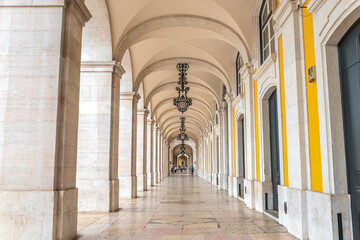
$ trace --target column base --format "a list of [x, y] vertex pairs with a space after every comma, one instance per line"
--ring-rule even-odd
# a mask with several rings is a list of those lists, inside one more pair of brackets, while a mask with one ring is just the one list
[[76, 237], [77, 233], [77, 209], [78, 191], [76, 187], [72, 189], [57, 191], [0, 191], [0, 239], [72, 239]]
[[[308, 235], [302, 235], [307, 239], [338, 239], [339, 234], [338, 221], [338, 213], [341, 213], [342, 223], [343, 239], [353, 239], [351, 204], [350, 195], [345, 194], [343, 195], [337, 195], [322, 193], [311, 191], [301, 191], [301, 195], [304, 195], [306, 199], [306, 207], [302, 204], [305, 208], [307, 213], [307, 225], [303, 224], [303, 229], [297, 230], [293, 220], [289, 221], [289, 229], [295, 236], [299, 233], [304, 233], [304, 232], [308, 226]], [[291, 204], [291, 208], [289, 205], [294, 198], [298, 197], [299, 193], [296, 193], [294, 190], [287, 188], [287, 196], [289, 197], [288, 206], [289, 218], [292, 217], [296, 218], [295, 214], [298, 213], [292, 210], [302, 210], [300, 209], [296, 209], [296, 205]], [[304, 214], [298, 214], [297, 218], [300, 220], [299, 217], [305, 218]], [[302, 230], [302, 232], [298, 231]]]
[[219, 179], [220, 177], [220, 188], [226, 190], [228, 189], [228, 175], [224, 174], [220, 174]]
[[233, 180], [233, 196], [242, 198], [243, 200], [244, 196], [244, 179], [240, 177], [234, 177]]
[[254, 180], [244, 179], [244, 201], [248, 208], [253, 209], [255, 208], [254, 191]]
[[150, 173], [151, 177], [151, 186], [155, 186], [155, 183], [156, 173]]
[[233, 176], [228, 176], [228, 194], [229, 196], [233, 196]]
[[161, 173], [159, 170], [157, 173], [157, 178], [156, 183], [160, 183], [161, 179]]
[[109, 180], [110, 191], [109, 196], [110, 194], [110, 201], [109, 210], [110, 212], [114, 212], [119, 210], [119, 180], [117, 179], [113, 180]]
[[131, 198], [136, 198], [137, 196], [137, 176], [131, 176]]
[[[254, 181], [254, 189], [255, 205], [255, 209], [260, 212], [262, 213], [266, 210], [266, 206], [268, 210], [274, 209], [273, 208], [273, 200], [272, 193], [273, 195], [272, 188], [272, 182], [264, 182]], [[266, 200], [266, 195], [264, 194], [267, 194], [267, 203]]]
[[207, 172], [206, 175], [207, 177], [207, 181], [211, 183], [212, 183], [212, 174], [209, 172]]
[[212, 184], [216, 186], [218, 186], [218, 180], [219, 182], [218, 178], [218, 174], [214, 172], [212, 174]]
[[143, 174], [143, 191], [147, 191], [147, 174]]

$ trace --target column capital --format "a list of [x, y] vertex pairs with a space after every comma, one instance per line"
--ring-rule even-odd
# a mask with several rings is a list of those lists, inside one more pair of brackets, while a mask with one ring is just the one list
[[248, 72], [249, 76], [252, 76], [253, 72], [253, 64], [249, 62], [247, 62], [246, 61], [245, 66]]
[[144, 109], [139, 110], [136, 112], [140, 115], [145, 115], [143, 116], [147, 118], [148, 113], [149, 115], [149, 109], [148, 111], [145, 107]]
[[113, 73], [117, 75], [120, 80], [122, 76], [125, 72], [125, 70], [122, 66], [121, 63], [117, 62], [115, 62], [115, 64], [113, 66]]
[[226, 116], [227, 113], [227, 109], [222, 108], [218, 110], [220, 116]]
[[81, 72], [110, 72], [118, 74], [119, 78], [121, 78], [121, 77], [125, 72], [124, 68], [122, 67], [120, 63], [113, 61], [82, 61], [81, 64]]
[[67, 9], [72, 9], [76, 11], [78, 19], [82, 21], [83, 26], [85, 26], [85, 23], [89, 21], [90, 20], [92, 16], [89, 10], [86, 6], [84, 2], [84, 0], [66, 0], [64, 6]]
[[226, 93], [225, 98], [225, 100], [228, 102], [226, 103], [231, 103], [233, 100], [233, 95], [230, 93]]
[[120, 100], [136, 100], [136, 102], [141, 98], [139, 94], [140, 93], [134, 92], [121, 92], [120, 95]]

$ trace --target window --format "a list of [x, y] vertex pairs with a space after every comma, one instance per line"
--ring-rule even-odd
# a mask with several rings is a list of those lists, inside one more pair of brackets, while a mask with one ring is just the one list
[[260, 38], [261, 60], [261, 64], [264, 62], [275, 49], [275, 44], [273, 27], [272, 14], [272, 1], [274, 0], [264, 0], [261, 8], [259, 16], [260, 28]]
[[242, 93], [242, 81], [240, 71], [241, 66], [241, 62], [240, 53], [238, 53], [236, 59], [236, 82], [237, 96]]

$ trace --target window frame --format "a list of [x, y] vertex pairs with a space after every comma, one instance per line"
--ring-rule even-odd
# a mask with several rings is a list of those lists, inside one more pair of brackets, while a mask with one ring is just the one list
[[[275, 36], [272, 23], [273, 15], [274, 4], [273, 0], [263, 0], [260, 10], [259, 15], [259, 24], [260, 44], [260, 59], [261, 65], [274, 51], [275, 45], [272, 44], [272, 41], [274, 41]], [[263, 46], [263, 31], [267, 28], [268, 40], [268, 42], [266, 46]], [[266, 18], [263, 23], [262, 15], [264, 14], [265, 6], [268, 11], [268, 14]], [[264, 49], [267, 47], [269, 52], [266, 58], [264, 58]], [[272, 31], [272, 36], [271, 33], [271, 29]]]
[[237, 96], [241, 94], [243, 92], [242, 85], [242, 81], [240, 72], [241, 66], [241, 61], [240, 52], [238, 52], [236, 59], [236, 63], [235, 61], [236, 67], [235, 65], [236, 73], [236, 92]]

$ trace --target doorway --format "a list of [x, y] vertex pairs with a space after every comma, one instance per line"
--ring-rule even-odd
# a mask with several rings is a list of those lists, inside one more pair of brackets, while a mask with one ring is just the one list
[[342, 100], [343, 118], [344, 128], [345, 146], [347, 167], [348, 189], [351, 199], [352, 217], [353, 223], [354, 239], [360, 239], [360, 158], [360, 104], [360, 39], [360, 21], [358, 21], [345, 36], [339, 44], [338, 47], [339, 57], [340, 79]]
[[270, 97], [268, 102], [269, 110], [270, 137], [271, 169], [271, 175], [273, 195], [273, 210], [278, 211], [278, 185], [280, 185], [280, 170], [279, 149], [279, 145], [278, 124], [278, 120], [277, 97], [277, 91], [275, 90]]
[[237, 157], [238, 164], [239, 170], [239, 175], [240, 179], [239, 180], [238, 193], [239, 197], [244, 198], [244, 189], [245, 167], [245, 131], [244, 118], [242, 115], [238, 120], [237, 122], [238, 126], [238, 139], [237, 144], [238, 142], [237, 150], [238, 148]]

